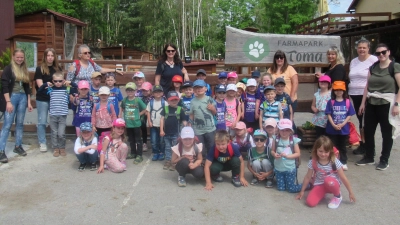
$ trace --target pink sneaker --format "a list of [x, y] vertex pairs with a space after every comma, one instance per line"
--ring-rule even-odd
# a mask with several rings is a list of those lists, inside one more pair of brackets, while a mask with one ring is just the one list
[[328, 208], [333, 209], [334, 209], [338, 208], [342, 200], [342, 196], [339, 198], [338, 198], [334, 196], [333, 196], [329, 204], [328, 203]]

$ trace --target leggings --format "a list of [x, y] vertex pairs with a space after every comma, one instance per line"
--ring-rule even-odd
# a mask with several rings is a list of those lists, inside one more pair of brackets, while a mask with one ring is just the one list
[[291, 193], [295, 193], [300, 192], [301, 188], [302, 188], [302, 184], [296, 184], [297, 174], [297, 169], [295, 169], [291, 171], [280, 171], [274, 170], [276, 178], [277, 184], [277, 189], [280, 191], [284, 191], [286, 190]]
[[181, 176], [185, 177], [185, 175], [190, 173], [191, 174], [196, 178], [200, 178], [204, 177], [204, 168], [203, 166], [199, 166], [193, 169], [191, 169], [189, 168], [189, 164], [190, 162], [188, 158], [181, 158], [177, 163], [175, 167], [176, 171], [180, 174], [178, 175]]
[[319, 185], [315, 185], [311, 190], [308, 195], [306, 200], [306, 204], [311, 207], [315, 207], [325, 196], [325, 194], [330, 193], [331, 193], [335, 196], [341, 195], [340, 194], [340, 185], [338, 181], [333, 177], [327, 177], [324, 179], [324, 183]]
[[141, 128], [142, 136], [143, 144], [147, 144], [147, 142], [148, 136], [146, 123], [142, 123]]
[[359, 129], [363, 128], [363, 118], [364, 114], [358, 115], [358, 112], [362, 102], [362, 99], [363, 95], [352, 95], [350, 96], [353, 102], [353, 103], [357, 118], [359, 122]]

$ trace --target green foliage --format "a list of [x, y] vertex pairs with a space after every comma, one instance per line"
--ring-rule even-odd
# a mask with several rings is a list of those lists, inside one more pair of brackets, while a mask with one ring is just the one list
[[10, 48], [8, 48], [4, 51], [3, 51], [1, 56], [0, 57], [0, 69], [4, 69], [3, 68], [11, 63], [11, 52]]
[[191, 44], [192, 49], [197, 50], [198, 50], [204, 47], [204, 37], [200, 35], [201, 36], [197, 36], [193, 42]]

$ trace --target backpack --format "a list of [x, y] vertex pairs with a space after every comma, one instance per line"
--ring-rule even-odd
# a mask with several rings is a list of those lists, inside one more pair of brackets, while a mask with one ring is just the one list
[[[245, 139], [244, 143], [241, 143], [239, 139], [236, 136], [236, 142], [239, 147], [239, 151], [242, 152], [247, 152], [249, 150], [248, 145], [249, 143], [250, 145], [250, 135], [251, 137], [250, 133], [247, 133], [247, 137]], [[250, 147], [251, 149], [251, 146]]]
[[[256, 149], [254, 148], [250, 148], [248, 152], [249, 153], [248, 155], [248, 159], [251, 159], [252, 162], [256, 160], [258, 160], [253, 157], [253, 149]], [[268, 143], [267, 143], [264, 149], [264, 153], [267, 155], [267, 159], [270, 160], [269, 156], [270, 156], [268, 148]]]
[[102, 151], [102, 146], [103, 140], [107, 135], [110, 139], [110, 142], [108, 147], [106, 148], [109, 148], [112, 142], [111, 133], [110, 131], [105, 131], [103, 132], [102, 132], [100, 136], [99, 135], [98, 140], [97, 149], [99, 153]]
[[[399, 87], [395, 79], [394, 64], [396, 63], [393, 61], [392, 60], [389, 64], [388, 69], [389, 73], [393, 78], [395, 81], [394, 80], [395, 86], [395, 92], [397, 95], [399, 88]], [[379, 60], [378, 61], [371, 65], [369, 69], [370, 74], [372, 74], [372, 70], [380, 63]]]
[[[74, 75], [73, 82], [76, 78], [76, 77], [79, 73], [81, 68], [80, 61], [81, 60], [74, 60], [76, 66], [75, 67], [76, 69]], [[93, 67], [94, 69], [95, 67], [95, 63], [90, 57], [89, 61], [90, 63]]]
[[[111, 111], [111, 103], [109, 100], [107, 103], [107, 110], [109, 114], [113, 113]], [[100, 107], [100, 103], [97, 103], [95, 107], [96, 107], [96, 111], [99, 111]]]
[[[294, 154], [295, 153], [294, 148], [294, 135], [290, 135], [289, 139], [289, 143], [291, 150], [292, 154]], [[281, 136], [277, 135], [275, 140], [277, 145], [276, 148], [281, 147], [285, 147], [287, 146], [279, 145], [280, 137]], [[297, 169], [298, 169], [301, 163], [300, 159], [299, 157], [295, 159], [296, 170]]]
[[164, 98], [161, 98], [161, 106], [158, 110], [154, 110], [153, 105], [154, 107], [154, 101], [155, 100], [154, 98], [149, 101], [150, 107], [150, 119], [152, 123], [152, 111], [156, 111], [154, 112], [156, 113], [161, 110], [161, 109], [165, 107], [165, 102]]
[[169, 113], [169, 106], [164, 106], [164, 110], [165, 114], [164, 118], [165, 120], [169, 117], [167, 116], [176, 116], [176, 117], [178, 121], [179, 122], [181, 118], [180, 119], [181, 108], [182, 108], [181, 106], [177, 106], [177, 108], [175, 112], [176, 113]]
[[[350, 105], [350, 101], [347, 97], [346, 100], [346, 107], [347, 113], [349, 111]], [[335, 102], [337, 101], [332, 99], [331, 100], [331, 104], [333, 108]]]
[[[227, 149], [230, 156], [231, 157], [235, 156], [234, 155], [233, 146], [232, 148], [232, 143], [228, 143]], [[214, 158], [216, 159], [218, 158], [220, 153], [216, 146], [215, 145], [214, 152]]]

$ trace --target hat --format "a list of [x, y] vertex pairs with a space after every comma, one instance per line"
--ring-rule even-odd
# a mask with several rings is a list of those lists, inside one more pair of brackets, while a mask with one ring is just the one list
[[233, 91], [237, 92], [237, 88], [235, 84], [228, 84], [226, 88], [226, 91], [233, 90]]
[[224, 70], [223, 72], [220, 72], [218, 76], [218, 79], [225, 78], [226, 80], [227, 76], [227, 74]]
[[247, 80], [247, 86], [246, 84], [247, 87], [252, 86], [257, 86], [257, 83], [255, 79], [251, 78]]
[[246, 126], [244, 122], [240, 121], [236, 124], [235, 129], [246, 129]]
[[152, 84], [149, 82], [144, 82], [141, 86], [141, 88], [139, 89], [144, 90], [148, 90], [146, 91], [152, 90]]
[[246, 78], [240, 79], [242, 80], [238, 81], [244, 84], [247, 84], [248, 78], [244, 77]]
[[187, 127], [184, 127], [182, 128], [180, 136], [181, 136], [181, 139], [189, 138], [193, 138], [195, 137], [193, 128], [191, 127], [185, 126]]
[[106, 95], [110, 95], [110, 89], [108, 87], [104, 86], [102, 86], [99, 90], [99, 95], [105, 94]]
[[291, 120], [287, 119], [282, 119], [278, 122], [277, 126], [279, 130], [288, 129], [292, 130], [293, 132], [293, 128], [292, 125], [293, 127]]
[[125, 121], [121, 118], [117, 118], [117, 119], [113, 121], [113, 126], [116, 127], [125, 127], [126, 125]]
[[276, 77], [274, 84], [275, 85], [279, 84], [280, 83], [286, 84], [285, 80], [281, 77], [277, 78]]
[[201, 74], [207, 75], [205, 70], [204, 69], [199, 69], [196, 73], [196, 77], [199, 73], [203, 73]]
[[82, 80], [78, 82], [78, 88], [81, 89], [87, 88], [88, 90], [90, 87], [90, 86], [89, 82], [85, 80]]
[[162, 86], [158, 85], [154, 85], [156, 86], [153, 86], [153, 90], [151, 91], [155, 92], [159, 91], [163, 92], [163, 90]]
[[139, 72], [136, 72], [132, 78], [133, 79], [137, 77], [138, 78], [145, 78], [144, 74], [142, 72], [138, 71]]
[[137, 88], [136, 84], [132, 82], [128, 82], [125, 87], [126, 89], [130, 89], [137, 90]]
[[331, 78], [327, 75], [323, 74], [325, 75], [319, 77], [319, 82], [326, 82], [331, 83]]
[[186, 87], [193, 87], [193, 82], [191, 81], [185, 81], [181, 87], [183, 88]]
[[260, 71], [256, 70], [251, 73], [251, 77], [255, 78], [259, 78], [261, 74], [260, 75]]
[[197, 80], [193, 83], [193, 87], [206, 87], [207, 86], [205, 81], [203, 80], [197, 79], [199, 80]]
[[268, 85], [270, 86], [265, 87], [263, 91], [264, 93], [268, 90], [276, 90], [274, 86]]
[[264, 123], [264, 127], [271, 126], [275, 128], [277, 125], [277, 121], [275, 119], [271, 118], [267, 118]]
[[335, 90], [341, 90], [346, 91], [346, 85], [344, 81], [335, 81], [332, 86], [332, 89]]
[[87, 131], [91, 132], [92, 130], [92, 124], [89, 122], [84, 122], [82, 123], [81, 123], [80, 127], [80, 131]]
[[255, 130], [255, 131], [253, 135], [254, 137], [257, 136], [265, 136], [263, 137], [267, 138], [267, 134], [264, 130], [259, 129]]
[[177, 82], [182, 84], [183, 83], [183, 79], [181, 75], [174, 75], [172, 79], [172, 82]]
[[179, 94], [175, 91], [169, 91], [167, 94], [167, 100], [179, 100], [180, 98], [179, 99]]
[[243, 83], [242, 82], [238, 82], [236, 85], [237, 88], [242, 88], [244, 92], [246, 89], [246, 85]]
[[227, 76], [227, 78], [238, 78], [238, 77], [237, 73], [233, 71], [234, 72], [229, 72]]
[[217, 84], [215, 91], [217, 93], [222, 92], [226, 92], [226, 86], [222, 84], [218, 85]]
[[101, 76], [103, 75], [99, 72], [93, 72], [91, 78], [98, 78], [96, 77]]
[[106, 76], [106, 78], [110, 77], [114, 77], [115, 79], [115, 73], [113, 72], [107, 72], [105, 76]]

